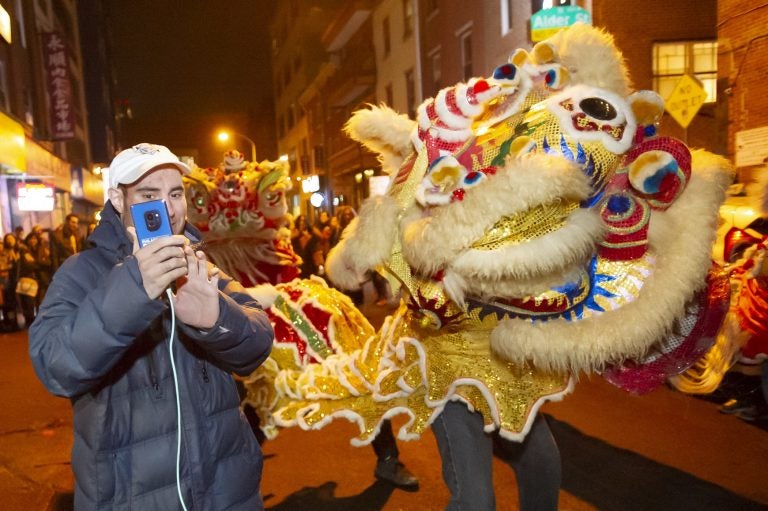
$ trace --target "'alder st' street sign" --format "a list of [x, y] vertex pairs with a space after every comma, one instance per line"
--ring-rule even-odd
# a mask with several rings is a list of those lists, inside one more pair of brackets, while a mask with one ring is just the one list
[[586, 10], [577, 6], [560, 6], [541, 10], [531, 16], [531, 38], [533, 42], [541, 41], [551, 36], [560, 30], [572, 25], [577, 22], [581, 22], [585, 24], [591, 24], [591, 14]]

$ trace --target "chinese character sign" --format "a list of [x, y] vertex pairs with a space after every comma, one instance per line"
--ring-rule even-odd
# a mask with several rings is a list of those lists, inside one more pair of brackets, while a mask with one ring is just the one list
[[70, 80], [68, 63], [69, 59], [65, 42], [59, 34], [55, 32], [42, 33], [43, 41], [47, 88], [50, 103], [51, 125], [51, 139], [56, 140], [70, 139], [74, 137], [74, 113], [72, 107], [72, 89]]

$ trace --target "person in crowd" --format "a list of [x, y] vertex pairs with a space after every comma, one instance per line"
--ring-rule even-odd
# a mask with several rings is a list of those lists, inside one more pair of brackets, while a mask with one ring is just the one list
[[343, 231], [356, 216], [356, 211], [350, 206], [344, 205], [339, 207], [335, 215], [336, 221], [336, 227], [331, 240], [331, 247], [335, 246], [340, 241]]
[[25, 234], [23, 226], [20, 225], [15, 227], [13, 233], [17, 241], [17, 249], [20, 250], [24, 247], [25, 241]]
[[340, 221], [337, 215], [331, 215], [329, 221], [329, 225], [331, 229], [331, 236], [329, 241], [332, 248], [339, 240], [343, 229], [340, 225]]
[[332, 229], [329, 221], [320, 231], [319, 235], [314, 234], [315, 229], [313, 226], [313, 233], [311, 238], [306, 247], [307, 259], [304, 264], [308, 275], [314, 275], [323, 276], [325, 273], [324, 267], [326, 258], [331, 247], [330, 242], [332, 234]]
[[310, 275], [305, 271], [308, 267], [307, 260], [308, 260], [306, 248], [312, 238], [312, 235], [307, 223], [305, 215], [298, 215], [294, 221], [291, 233], [291, 240], [294, 252], [303, 260], [300, 269], [300, 276], [305, 279]]
[[86, 248], [90, 248], [92, 245], [88, 240], [98, 224], [96, 222], [90, 221], [86, 229], [86, 232], [82, 239], [82, 247]]
[[17, 240], [14, 234], [8, 233], [3, 237], [3, 244], [0, 253], [0, 281], [2, 284], [2, 320], [0, 324], [0, 331], [5, 332], [14, 332], [19, 330], [17, 314], [16, 287], [19, 271], [19, 259], [20, 259]]
[[[71, 399], [74, 412], [74, 438], [72, 464], [75, 480], [74, 508], [81, 511], [131, 508], [154, 511], [185, 508], [203, 510], [264, 509], [259, 489], [263, 460], [259, 445], [242, 413], [233, 375], [249, 375], [269, 356], [274, 334], [266, 314], [243, 287], [208, 262], [202, 251], [193, 251], [190, 244], [200, 240], [200, 232], [186, 222], [187, 205], [181, 176], [190, 169], [164, 146], [142, 143], [119, 153], [110, 164], [108, 197], [99, 224], [89, 239], [94, 246], [68, 259], [56, 272], [30, 332], [29, 352], [36, 373], [51, 393]], [[139, 247], [130, 211], [131, 205], [159, 198], [167, 204], [173, 234]]]
[[51, 236], [50, 243], [50, 251], [51, 255], [52, 271], [56, 271], [67, 258], [82, 250], [82, 239], [79, 234], [79, 219], [77, 215], [70, 213], [65, 218], [65, 222], [55, 229]]
[[33, 231], [26, 236], [24, 245], [20, 250], [20, 266], [19, 275], [20, 279], [29, 279], [34, 282], [34, 290], [30, 293], [17, 291], [18, 298], [26, 329], [34, 322], [40, 291], [41, 271], [46, 265], [50, 266], [50, 260], [47, 254], [47, 250], [41, 242], [40, 237]]
[[30, 235], [35, 234], [38, 240], [38, 246], [36, 250], [33, 250], [35, 259], [37, 260], [38, 266], [37, 274], [38, 278], [38, 290], [35, 303], [35, 307], [39, 308], [51, 279], [51, 267], [50, 244], [46, 237], [46, 233], [41, 226], [36, 224], [31, 229]]
[[316, 237], [322, 237], [323, 229], [326, 227], [330, 227], [330, 216], [328, 212], [322, 209], [318, 215], [312, 227], [312, 235]]

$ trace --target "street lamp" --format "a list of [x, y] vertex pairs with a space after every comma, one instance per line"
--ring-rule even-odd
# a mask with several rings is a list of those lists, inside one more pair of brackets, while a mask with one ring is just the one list
[[256, 161], [256, 145], [254, 141], [248, 137], [242, 134], [237, 132], [233, 132], [222, 130], [217, 135], [218, 140], [222, 142], [226, 142], [230, 139], [231, 135], [239, 136], [245, 140], [250, 144], [251, 150], [251, 161], [255, 163]]

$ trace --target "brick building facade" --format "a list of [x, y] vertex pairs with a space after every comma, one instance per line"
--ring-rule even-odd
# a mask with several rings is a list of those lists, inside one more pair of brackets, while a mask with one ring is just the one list
[[[768, 57], [768, 3], [756, 4], [746, 0], [720, 0], [717, 5], [717, 21], [719, 46], [718, 72], [723, 92], [723, 104], [727, 111], [727, 136], [728, 144], [727, 155], [737, 161], [746, 155], [741, 151], [750, 151], [762, 158], [768, 157], [768, 97], [766, 84]], [[758, 130], [766, 134], [748, 148], [737, 148], [735, 142], [738, 134], [748, 130]], [[755, 165], [745, 165], [739, 168], [741, 180], [751, 180], [751, 171], [755, 169]]]
[[[625, 57], [635, 89], [654, 89], [654, 44], [668, 42], [717, 41], [717, 0], [648, 0], [629, 9], [626, 2], [595, 0], [592, 4], [593, 25], [605, 28], [611, 32]], [[686, 130], [666, 113], [662, 121], [661, 132], [684, 140], [692, 147], [702, 147], [724, 155], [726, 149], [725, 114], [722, 99], [722, 91], [718, 90], [718, 102], [704, 104]]]

